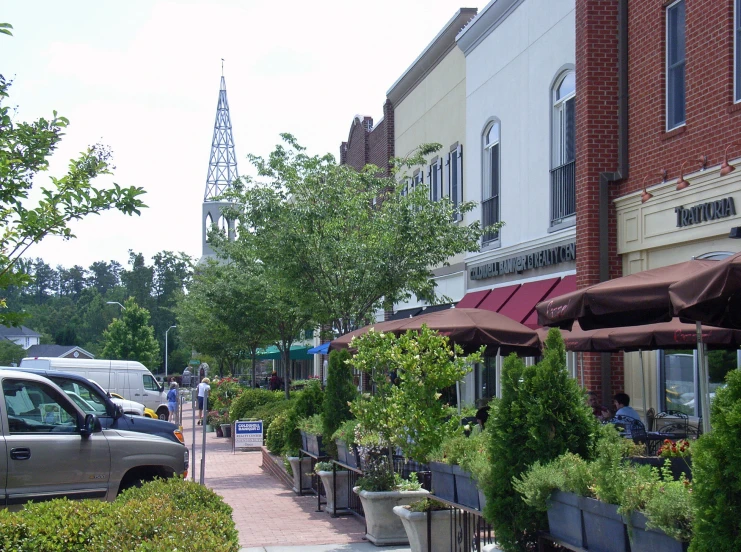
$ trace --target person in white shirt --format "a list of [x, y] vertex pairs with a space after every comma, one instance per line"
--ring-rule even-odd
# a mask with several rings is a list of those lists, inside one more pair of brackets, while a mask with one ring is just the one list
[[197, 388], [198, 394], [198, 404], [199, 416], [198, 425], [202, 425], [203, 412], [204, 406], [204, 399], [206, 391], [211, 389], [209, 384], [210, 382], [209, 378], [204, 377], [199, 384]]
[[616, 393], [613, 398], [613, 402], [616, 409], [616, 416], [620, 415], [629, 417], [640, 421], [640, 416], [633, 408], [629, 406], [630, 402], [630, 396], [624, 393]]

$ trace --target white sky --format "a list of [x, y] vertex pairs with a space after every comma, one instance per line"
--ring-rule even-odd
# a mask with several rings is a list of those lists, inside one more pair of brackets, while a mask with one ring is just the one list
[[[145, 187], [147, 208], [140, 217], [108, 213], [74, 224], [75, 241], [48, 238], [28, 251], [29, 257], [42, 257], [50, 266], [79, 264], [86, 268], [95, 261], [117, 260], [126, 266], [129, 249], [143, 253], [147, 260], [161, 250], [182, 251], [198, 259], [201, 253], [201, 209], [218, 98], [221, 58], [225, 58], [225, 75], [240, 175], [248, 172], [247, 153], [267, 155], [278, 141], [280, 132], [291, 132], [313, 155], [329, 152], [338, 157], [340, 143], [347, 138], [354, 114], [370, 115], [380, 121], [386, 92], [461, 6], [483, 8], [485, 1], [460, 3], [456, 0], [290, 1], [279, 3], [265, 1], [193, 0], [188, 1], [130, 0], [123, 2], [36, 0], [4, 1], [0, 21], [13, 24], [13, 37], [0, 36], [0, 72], [13, 81], [10, 104], [19, 106], [18, 121], [50, 116], [54, 109], [71, 120], [67, 135], [53, 158], [50, 174], [61, 177], [69, 159], [96, 141], [110, 145], [114, 151], [115, 183]], [[44, 175], [35, 186], [48, 184]]]

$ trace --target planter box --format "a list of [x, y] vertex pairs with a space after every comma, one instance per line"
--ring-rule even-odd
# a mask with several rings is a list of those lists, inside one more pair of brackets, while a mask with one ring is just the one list
[[293, 473], [293, 490], [296, 494], [300, 494], [304, 490], [310, 490], [311, 486], [311, 475], [306, 475], [311, 469], [311, 458], [307, 457], [301, 458], [299, 463], [299, 457], [288, 457]]
[[472, 478], [470, 472], [464, 471], [458, 465], [453, 465], [453, 472], [455, 477], [456, 499], [457, 503], [466, 507], [478, 510], [479, 508], [478, 490], [475, 482]]
[[401, 491], [375, 492], [361, 491], [359, 487], [352, 489], [360, 498], [365, 515], [366, 527], [366, 539], [375, 545], [379, 546], [397, 544], [408, 544], [408, 538], [401, 520], [393, 511], [394, 506], [401, 506], [410, 504], [427, 496], [428, 492], [423, 490], [417, 491]]
[[455, 478], [453, 470], [453, 466], [445, 463], [437, 462], [430, 462], [429, 466], [431, 474], [431, 487], [434, 495], [450, 502], [456, 502], [456, 495]]
[[337, 514], [339, 510], [348, 510], [349, 490], [348, 484], [349, 478], [349, 472], [345, 470], [336, 471], [336, 478], [337, 488], [334, 487], [333, 471], [318, 471], [317, 473], [320, 477], [326, 493], [326, 499], [327, 501], [325, 511], [333, 515]]
[[358, 469], [362, 469], [361, 468], [360, 456], [358, 452], [356, 444], [350, 444], [347, 449], [347, 460], [346, 464], [351, 467]]
[[338, 461], [344, 464], [348, 465], [347, 457], [348, 453], [348, 447], [346, 443], [342, 440], [336, 439], [335, 442], [337, 450], [337, 457]]
[[573, 493], [568, 493], [560, 491], [554, 491], [551, 496], [547, 513], [549, 526], [549, 533], [553, 536], [571, 545], [581, 548], [585, 548], [584, 529], [582, 517], [582, 512], [580, 508], [580, 497]]
[[583, 517], [585, 541], [585, 547], [591, 552], [630, 552], [626, 528], [621, 515], [617, 514], [617, 505], [608, 504], [592, 498], [580, 497], [579, 503]]
[[[691, 457], [670, 457], [671, 470], [674, 480], [679, 480], [683, 472], [688, 480], [692, 480], [692, 464]], [[631, 462], [641, 465], [647, 464], [657, 468], [663, 468], [666, 458], [656, 457], [630, 457]]]
[[231, 425], [229, 424], [221, 424], [221, 430], [224, 438], [231, 438]]
[[211, 424], [206, 424], [206, 433], [215, 432], [215, 430], [214, 426], [210, 425]]
[[[395, 506], [392, 511], [400, 518], [406, 533], [409, 543], [412, 552], [428, 552], [427, 527], [427, 518], [428, 512], [413, 512], [404, 506]], [[450, 510], [440, 510], [429, 512], [431, 516], [431, 544], [430, 552], [449, 552], [452, 547], [450, 543], [454, 520], [454, 513]]]
[[307, 442], [307, 448], [303, 450], [305, 450], [311, 454], [317, 456], [317, 457], [326, 456], [326, 452], [324, 449], [322, 441], [322, 436], [308, 433], [306, 434]]
[[632, 535], [631, 548], [632, 552], [686, 552], [690, 543], [683, 543], [668, 536], [660, 530], [650, 529], [646, 529], [646, 524], [647, 518], [639, 512], [634, 512], [631, 516], [630, 520], [632, 527]]
[[305, 431], [301, 430], [300, 429], [301, 439], [302, 444], [301, 446], [302, 450], [307, 451], [308, 451], [307, 435]]

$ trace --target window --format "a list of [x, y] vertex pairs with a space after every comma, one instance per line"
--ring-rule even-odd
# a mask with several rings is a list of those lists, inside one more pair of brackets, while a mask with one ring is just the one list
[[41, 383], [36, 381], [10, 380], [5, 379], [3, 383], [3, 392], [9, 425], [10, 434], [65, 432], [77, 432], [77, 414], [67, 403], [58, 401], [54, 391]]
[[576, 139], [575, 116], [575, 72], [569, 71], [556, 80], [556, 84], [552, 92], [553, 110], [553, 134], [551, 147], [552, 151], [551, 157], [550, 226], [552, 227], [566, 223], [572, 224], [575, 213], [575, 145]]
[[414, 190], [417, 186], [422, 184], [423, 182], [423, 173], [421, 170], [417, 170], [419, 171], [416, 171], [412, 178], [411, 186], [411, 190]]
[[741, 101], [741, 0], [736, 0], [735, 5], [735, 43], [734, 47], [735, 53], [735, 101], [737, 102]]
[[147, 374], [143, 376], [143, 386], [145, 390], [150, 391], [161, 392], [162, 390], [159, 385], [151, 375]]
[[462, 220], [462, 215], [457, 211], [462, 201], [462, 145], [458, 144], [451, 148], [446, 162], [448, 177], [448, 181], [447, 194], [450, 199], [454, 209], [453, 220], [458, 221]]
[[436, 157], [428, 168], [428, 180], [430, 184], [430, 188], [429, 192], [431, 201], [439, 201], [442, 197], [442, 160]]
[[685, 124], [685, 7], [684, 0], [679, 0], [668, 7], [666, 11], [666, 26], [667, 40], [666, 63], [666, 105], [667, 131]]
[[[484, 135], [483, 154], [484, 169], [483, 173], [484, 177], [482, 195], [482, 226], [486, 228], [500, 221], [500, 124], [497, 120], [488, 126]], [[483, 245], [489, 244], [499, 239], [499, 231], [487, 231], [483, 237]]]

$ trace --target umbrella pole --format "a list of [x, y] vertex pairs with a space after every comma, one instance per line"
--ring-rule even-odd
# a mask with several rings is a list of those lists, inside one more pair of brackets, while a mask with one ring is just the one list
[[710, 401], [706, 362], [704, 345], [702, 339], [702, 325], [700, 321], [696, 322], [697, 340], [698, 362], [699, 379], [701, 402], [702, 426], [702, 430], [704, 434], [711, 432], [710, 423], [710, 418], [709, 401]]
[[579, 368], [581, 384], [581, 387], [584, 388], [584, 375], [583, 356], [584, 352], [579, 352]]
[[648, 428], [648, 424], [647, 413], [648, 409], [646, 392], [645, 377], [644, 362], [643, 355], [643, 351], [639, 349], [640, 367], [641, 376], [642, 380], [642, 392], [643, 400], [644, 418]]
[[456, 381], [456, 387], [457, 403], [457, 407], [458, 415], [460, 418], [461, 414], [461, 398], [460, 381]]

